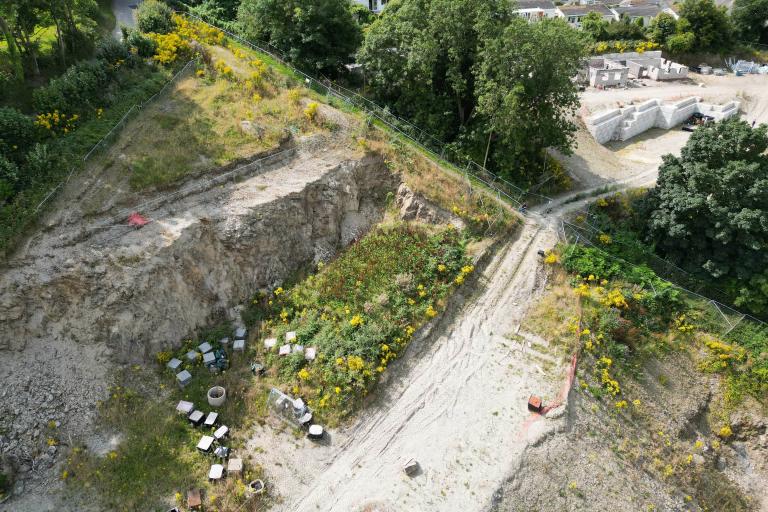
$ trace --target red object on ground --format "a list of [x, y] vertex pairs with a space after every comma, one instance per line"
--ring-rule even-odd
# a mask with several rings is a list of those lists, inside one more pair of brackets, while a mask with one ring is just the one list
[[535, 412], [540, 412], [542, 408], [542, 401], [540, 397], [533, 395], [531, 395], [528, 401], [528, 410]]
[[150, 220], [146, 218], [137, 212], [134, 212], [128, 216], [128, 225], [134, 227], [142, 227], [150, 222]]
[[535, 422], [543, 418], [547, 412], [560, 406], [566, 401], [575, 377], [577, 361], [577, 353], [573, 353], [567, 372], [566, 379], [556, 399], [550, 404], [542, 407], [539, 412], [532, 411], [529, 417], [524, 422], [518, 435], [518, 439], [522, 439], [527, 436], [529, 427]]

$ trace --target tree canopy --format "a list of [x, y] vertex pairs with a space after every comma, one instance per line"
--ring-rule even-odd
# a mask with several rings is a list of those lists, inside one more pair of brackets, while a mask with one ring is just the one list
[[578, 33], [567, 27], [564, 21], [555, 20], [532, 23], [518, 17], [510, 22], [499, 35], [486, 42], [482, 50], [476, 72], [478, 85], [478, 112], [492, 130], [500, 136], [496, 161], [502, 161], [498, 153], [506, 153], [505, 162], [510, 161], [522, 167], [534, 166], [541, 162], [544, 148], [555, 148], [565, 153], [570, 152], [576, 127], [571, 118], [579, 105], [578, 92], [572, 81], [585, 52], [586, 40]]
[[735, 0], [732, 7], [731, 16], [736, 31], [741, 40], [746, 42], [755, 43], [768, 44], [768, 0]]
[[265, 40], [287, 54], [294, 64], [309, 71], [335, 74], [343, 64], [348, 63], [360, 44], [362, 36], [360, 27], [351, 12], [349, 0], [243, 0], [238, 11], [238, 24], [243, 34], [249, 38]]
[[717, 6], [713, 0], [685, 0], [680, 7], [679, 13], [683, 24], [679, 29], [680, 33], [691, 32], [695, 37], [694, 49], [698, 51], [717, 51], [728, 48], [731, 44], [733, 32], [731, 22], [725, 7]]
[[545, 20], [529, 23], [515, 15], [512, 4], [503, 0], [393, 0], [367, 30], [358, 58], [364, 69], [367, 83], [376, 97], [394, 108], [397, 112], [448, 141], [455, 141], [479, 161], [483, 161], [486, 149], [492, 145], [489, 162], [498, 171], [519, 181], [535, 178], [538, 174], [534, 169], [544, 160], [543, 149], [552, 146], [567, 151], [573, 127], [569, 118], [576, 96], [576, 86], [571, 81], [586, 50], [587, 37], [560, 20]]
[[753, 311], [768, 310], [768, 293], [759, 293], [761, 279], [766, 292], [768, 281], [768, 195], [768, 125], [752, 129], [745, 121], [729, 120], [701, 127], [694, 132], [679, 156], [665, 155], [660, 169], [657, 185], [648, 196], [648, 236], [660, 253], [685, 266], [724, 285], [738, 296], [737, 303], [748, 305]]

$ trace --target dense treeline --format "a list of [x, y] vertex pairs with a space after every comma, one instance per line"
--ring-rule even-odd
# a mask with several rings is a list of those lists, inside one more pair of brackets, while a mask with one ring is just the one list
[[[98, 40], [110, 23], [108, 10], [101, 9], [96, 0], [4, 0], [0, 5], [0, 35], [4, 44], [0, 66], [0, 91], [12, 89], [15, 84], [63, 69], [77, 60], [91, 56]], [[110, 4], [105, 0], [100, 0], [101, 4]]]

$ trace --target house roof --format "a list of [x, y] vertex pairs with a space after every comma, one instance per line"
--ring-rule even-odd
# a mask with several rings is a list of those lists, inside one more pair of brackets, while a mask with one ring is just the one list
[[535, 9], [554, 10], [556, 7], [552, 0], [517, 0], [517, 9], [521, 10], [526, 9]]
[[579, 5], [563, 6], [559, 7], [560, 11], [566, 16], [584, 16], [592, 12], [597, 12], [605, 16], [613, 17], [613, 13], [609, 8], [602, 4], [597, 4], [593, 5]]
[[623, 14], [630, 16], [642, 17], [649, 16], [653, 17], [659, 14], [662, 11], [658, 5], [637, 5], [633, 6], [619, 7], [613, 8], [620, 17]]

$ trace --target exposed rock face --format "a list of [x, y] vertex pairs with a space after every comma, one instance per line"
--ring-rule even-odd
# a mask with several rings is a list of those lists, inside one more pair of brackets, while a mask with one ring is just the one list
[[348, 151], [329, 150], [307, 154], [300, 153], [245, 178], [173, 200], [160, 196], [154, 207], [139, 209], [152, 222], [140, 229], [128, 227], [123, 216], [106, 227], [107, 217], [60, 224], [31, 242], [28, 250], [0, 274], [0, 394], [0, 449], [22, 480], [55, 463], [56, 451], [47, 447], [51, 436], [81, 438], [90, 432], [96, 412], [96, 402], [105, 397], [115, 363], [149, 363], [159, 351], [175, 345], [261, 288], [273, 286], [309, 264], [332, 257], [345, 245], [358, 238], [382, 218], [386, 195], [394, 191], [399, 182], [376, 155], [350, 161]]
[[[35, 264], [12, 274], [17, 278], [3, 284], [0, 300], [0, 319], [6, 327], [0, 335], [0, 349], [22, 350], [31, 338], [65, 337], [80, 343], [105, 342], [120, 362], [139, 362], [205, 324], [215, 314], [250, 296], [257, 288], [273, 286], [303, 266], [330, 257], [380, 219], [386, 193], [395, 187], [395, 181], [378, 158], [369, 157], [363, 161], [342, 161], [301, 188], [267, 200], [273, 186], [258, 184], [271, 182], [270, 173], [233, 186], [228, 197], [204, 195], [214, 205], [198, 206], [198, 198], [189, 198], [159, 212], [153, 212], [153, 224], [138, 231], [127, 233], [110, 248], [109, 243], [63, 262], [58, 272], [37, 273]], [[70, 249], [76, 253], [91, 241], [98, 247], [101, 241], [89, 239]], [[51, 254], [55, 260], [63, 259], [61, 254]], [[292, 172], [303, 172], [300, 167], [291, 167]], [[184, 210], [192, 202], [192, 209]]]
[[450, 213], [435, 205], [419, 194], [413, 192], [405, 183], [401, 183], [397, 191], [397, 205], [399, 209], [401, 219], [409, 221], [413, 220], [417, 220], [422, 222], [435, 224], [442, 223], [450, 223], [459, 228], [463, 228], [463, 222], [459, 217]]

